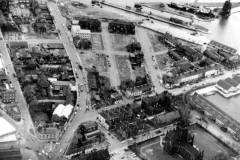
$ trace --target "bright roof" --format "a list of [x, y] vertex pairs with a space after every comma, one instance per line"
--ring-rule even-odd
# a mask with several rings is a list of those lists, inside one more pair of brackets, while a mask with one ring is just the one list
[[5, 118], [0, 117], [0, 127], [1, 125], [0, 130], [0, 137], [5, 135], [11, 133], [15, 132], [16, 130], [11, 124], [4, 119]]
[[72, 111], [73, 107], [73, 106], [69, 104], [65, 106], [63, 104], [59, 104], [55, 109], [53, 113], [53, 115], [56, 115], [60, 117], [66, 117], [68, 119]]

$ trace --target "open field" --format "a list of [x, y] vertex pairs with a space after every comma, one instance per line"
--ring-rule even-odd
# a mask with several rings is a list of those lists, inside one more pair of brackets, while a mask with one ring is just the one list
[[71, 15], [76, 16], [91, 16], [96, 18], [109, 19], [123, 19], [125, 18], [120, 15], [112, 12], [109, 12], [100, 8], [101, 7], [94, 6], [90, 6], [80, 7], [82, 8], [78, 7], [75, 7], [70, 4], [70, 3], [66, 3], [64, 7], [61, 8], [64, 8], [62, 11], [63, 15], [64, 14], [66, 13], [66, 9]]
[[151, 44], [153, 48], [154, 52], [163, 51], [161, 50], [165, 50], [168, 48], [164, 47], [164, 45], [158, 40], [158, 36], [156, 34], [152, 34], [148, 33], [148, 36], [150, 40]]
[[124, 56], [122, 56], [116, 55], [115, 57], [117, 66], [119, 73], [120, 80], [122, 81], [131, 79], [131, 75], [130, 64], [128, 61], [128, 57]]
[[89, 53], [85, 54], [81, 54], [80, 56], [83, 61], [83, 66], [86, 68], [92, 68], [94, 66], [96, 67], [97, 71], [101, 72], [100, 73], [104, 72], [108, 72], [109, 67], [108, 64], [108, 59], [107, 55], [102, 54], [98, 54]]
[[126, 51], [126, 46], [131, 43], [131, 42], [136, 40], [134, 35], [127, 35], [115, 34], [111, 34], [112, 48], [117, 51]]
[[102, 35], [100, 34], [93, 33], [91, 37], [92, 46], [92, 50], [98, 50], [96, 51], [100, 50], [103, 50], [104, 48], [102, 37]]

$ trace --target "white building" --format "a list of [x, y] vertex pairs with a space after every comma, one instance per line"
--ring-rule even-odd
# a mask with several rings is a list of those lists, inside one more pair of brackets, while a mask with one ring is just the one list
[[214, 75], [217, 75], [221, 72], [219, 70], [215, 69], [211, 69], [205, 72], [205, 77], [210, 77]]
[[86, 39], [91, 40], [91, 31], [90, 30], [82, 29], [81, 28], [79, 25], [72, 25], [71, 31], [72, 35], [78, 36], [83, 39]]
[[63, 104], [59, 104], [55, 109], [53, 113], [53, 115], [57, 115], [59, 117], [64, 117], [68, 119], [73, 109], [73, 106], [69, 104], [65, 106]]
[[1, 127], [0, 128], [0, 142], [5, 142], [14, 141], [18, 140], [16, 138], [16, 129], [8, 122], [4, 119], [5, 118], [0, 117], [0, 126], [3, 126]]

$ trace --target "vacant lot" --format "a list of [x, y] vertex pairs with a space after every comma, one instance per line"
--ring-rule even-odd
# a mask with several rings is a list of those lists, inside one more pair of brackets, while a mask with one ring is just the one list
[[108, 67], [109, 69], [108, 62], [109, 64], [108, 59], [108, 57], [106, 55], [102, 54], [97, 54], [89, 53], [87, 54], [81, 54], [80, 56], [83, 61], [84, 67], [87, 68], [92, 68], [94, 66], [96, 67], [97, 71], [101, 72], [100, 73], [104, 72], [108, 72]]
[[121, 51], [126, 51], [126, 46], [132, 42], [136, 40], [134, 35], [129, 35], [115, 34], [111, 34], [112, 46], [114, 50]]
[[166, 54], [160, 54], [155, 56], [156, 58], [157, 63], [160, 70], [163, 70], [167, 68], [167, 66], [168, 66], [174, 61]]
[[154, 34], [152, 34], [148, 33], [148, 36], [152, 45], [154, 52], [158, 52], [164, 50], [166, 50], [166, 46], [165, 48], [164, 46], [158, 39], [158, 35]]
[[147, 74], [145, 68], [146, 67], [139, 67], [141, 68], [136, 68], [134, 71], [135, 78], [136, 77], [145, 77]]
[[120, 80], [122, 81], [131, 79], [131, 75], [130, 64], [128, 60], [128, 58], [129, 57], [125, 56], [116, 55], [115, 58], [116, 58], [116, 62], [119, 74]]
[[103, 35], [94, 33], [93, 35], [92, 33], [91, 39], [92, 45], [92, 49], [97, 51], [98, 50], [103, 50], [104, 48], [102, 38], [102, 36]]

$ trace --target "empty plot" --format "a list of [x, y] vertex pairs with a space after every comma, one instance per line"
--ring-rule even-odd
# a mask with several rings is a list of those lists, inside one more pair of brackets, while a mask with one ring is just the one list
[[115, 57], [117, 66], [119, 73], [120, 80], [123, 81], [131, 79], [131, 74], [130, 65], [128, 59], [128, 58], [129, 57], [125, 56], [116, 55]]
[[157, 52], [168, 49], [158, 40], [158, 35], [153, 34], [155, 35], [149, 33], [148, 36], [150, 40], [151, 44], [153, 48], [154, 52]]
[[170, 64], [174, 61], [166, 54], [160, 54], [155, 56], [156, 58], [157, 63], [160, 70], [162, 70], [167, 69], [165, 68], [169, 65], [167, 64]]
[[129, 35], [115, 34], [111, 34], [112, 46], [113, 49], [117, 51], [126, 51], [126, 46], [132, 42], [136, 41], [135, 36], [133, 35]]
[[93, 34], [91, 35], [92, 49], [95, 50], [103, 50], [104, 48], [103, 44], [102, 35], [100, 34]]

